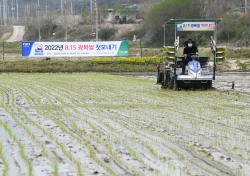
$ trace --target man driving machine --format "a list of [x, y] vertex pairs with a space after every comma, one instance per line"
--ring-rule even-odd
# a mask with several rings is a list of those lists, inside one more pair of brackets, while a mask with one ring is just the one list
[[182, 60], [182, 73], [184, 76], [185, 72], [185, 68], [188, 63], [188, 62], [192, 60], [191, 57], [193, 55], [198, 55], [198, 51], [197, 47], [195, 43], [192, 39], [189, 39], [185, 42], [184, 43], [185, 49], [184, 47], [183, 54], [184, 58]]

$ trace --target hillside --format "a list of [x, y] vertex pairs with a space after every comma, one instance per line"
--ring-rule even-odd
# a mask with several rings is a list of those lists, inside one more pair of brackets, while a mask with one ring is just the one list
[[[181, 1], [169, 0], [156, 1], [150, 0], [143, 1], [141, 0], [98, 0], [98, 14], [99, 34], [100, 40], [132, 40], [135, 36], [146, 46], [157, 47], [162, 46], [164, 34], [162, 25], [171, 18], [223, 18], [223, 20], [219, 25], [218, 37], [220, 42], [232, 46], [249, 46], [250, 35], [249, 28], [250, 24], [249, 17], [249, 13], [242, 13], [243, 2], [239, 0], [223, 0], [219, 1], [209, 0], [204, 1], [196, 0], [179, 0]], [[46, 0], [42, 1], [32, 0], [24, 0], [8, 1], [4, 0], [4, 6], [0, 6], [3, 16], [0, 24], [5, 26], [10, 25], [25, 25], [27, 30], [24, 40], [38, 40], [39, 28], [41, 32], [41, 37], [43, 41], [83, 41], [95, 40], [96, 7], [94, 1], [86, 0], [70, 0], [66, 1], [56, 0]], [[184, 34], [180, 36], [182, 40], [192, 37], [202, 45], [208, 42], [209, 39], [208, 34]], [[113, 8], [113, 16], [109, 18], [109, 22], [107, 25], [108, 9]], [[123, 23], [132, 25], [136, 23], [133, 30], [125, 25], [117, 25]], [[173, 40], [167, 37], [167, 44], [172, 46]], [[171, 29], [167, 35], [172, 36]], [[182, 9], [180, 12], [178, 9]]]

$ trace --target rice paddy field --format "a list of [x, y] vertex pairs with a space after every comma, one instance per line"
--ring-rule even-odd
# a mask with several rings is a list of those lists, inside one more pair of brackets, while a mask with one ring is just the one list
[[[0, 81], [0, 175], [7, 176], [27, 175], [42, 176], [56, 176], [121, 175], [125, 176], [134, 175], [150, 176], [159, 175], [165, 176], [208, 175], [232, 175], [247, 176], [250, 172], [250, 99], [249, 88], [250, 77], [234, 78], [242, 83], [234, 85], [236, 90], [232, 91], [223, 77], [218, 77], [214, 90], [195, 90], [176, 91], [165, 89], [161, 89], [159, 85], [155, 85], [155, 80], [147, 77], [113, 75], [98, 73], [74, 73], [70, 74], [60, 73], [29, 74], [19, 73], [1, 73]], [[249, 86], [242, 90], [242, 85]]]

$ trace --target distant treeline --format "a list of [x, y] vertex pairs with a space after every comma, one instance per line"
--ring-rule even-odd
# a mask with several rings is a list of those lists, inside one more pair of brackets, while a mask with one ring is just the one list
[[[244, 5], [244, 1], [230, 0], [206, 0], [202, 1], [198, 0], [163, 0], [152, 4], [148, 10], [145, 15], [145, 26], [139, 31], [144, 32], [143, 39], [147, 45], [156, 46], [161, 46], [163, 42], [164, 31], [162, 26], [170, 19], [177, 18], [223, 18], [223, 21], [219, 24], [218, 29], [219, 29], [218, 36], [219, 42], [225, 44], [229, 43], [233, 43], [237, 46], [250, 46], [250, 8], [247, 14], [243, 8], [239, 8]], [[209, 44], [209, 36], [213, 34], [208, 32], [203, 33], [199, 32], [193, 33], [188, 32], [184, 33], [178, 33], [182, 41], [188, 38], [194, 38], [200, 45], [204, 45]], [[173, 29], [167, 29], [166, 36], [167, 44], [172, 45], [174, 41], [173, 34]]]

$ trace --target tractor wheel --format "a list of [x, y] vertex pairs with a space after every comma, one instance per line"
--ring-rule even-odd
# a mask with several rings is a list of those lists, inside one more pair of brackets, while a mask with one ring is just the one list
[[206, 82], [208, 83], [203, 84], [202, 88], [205, 89], [211, 89], [212, 87], [212, 81], [210, 80], [208, 81]]
[[207, 89], [211, 89], [212, 87], [212, 81], [211, 80], [207, 82], [206, 87]]
[[164, 75], [162, 73], [158, 73], [157, 76], [157, 83], [161, 83], [163, 80]]
[[178, 87], [179, 89], [176, 79], [173, 83], [173, 88], [174, 90], [178, 90]]
[[173, 80], [170, 75], [170, 72], [168, 72], [166, 76], [167, 82], [167, 87], [170, 89], [174, 88], [173, 87]]
[[165, 81], [166, 77], [165, 79], [165, 74], [162, 74], [162, 79], [161, 83], [162, 87], [160, 88], [166, 88], [166, 79]]

